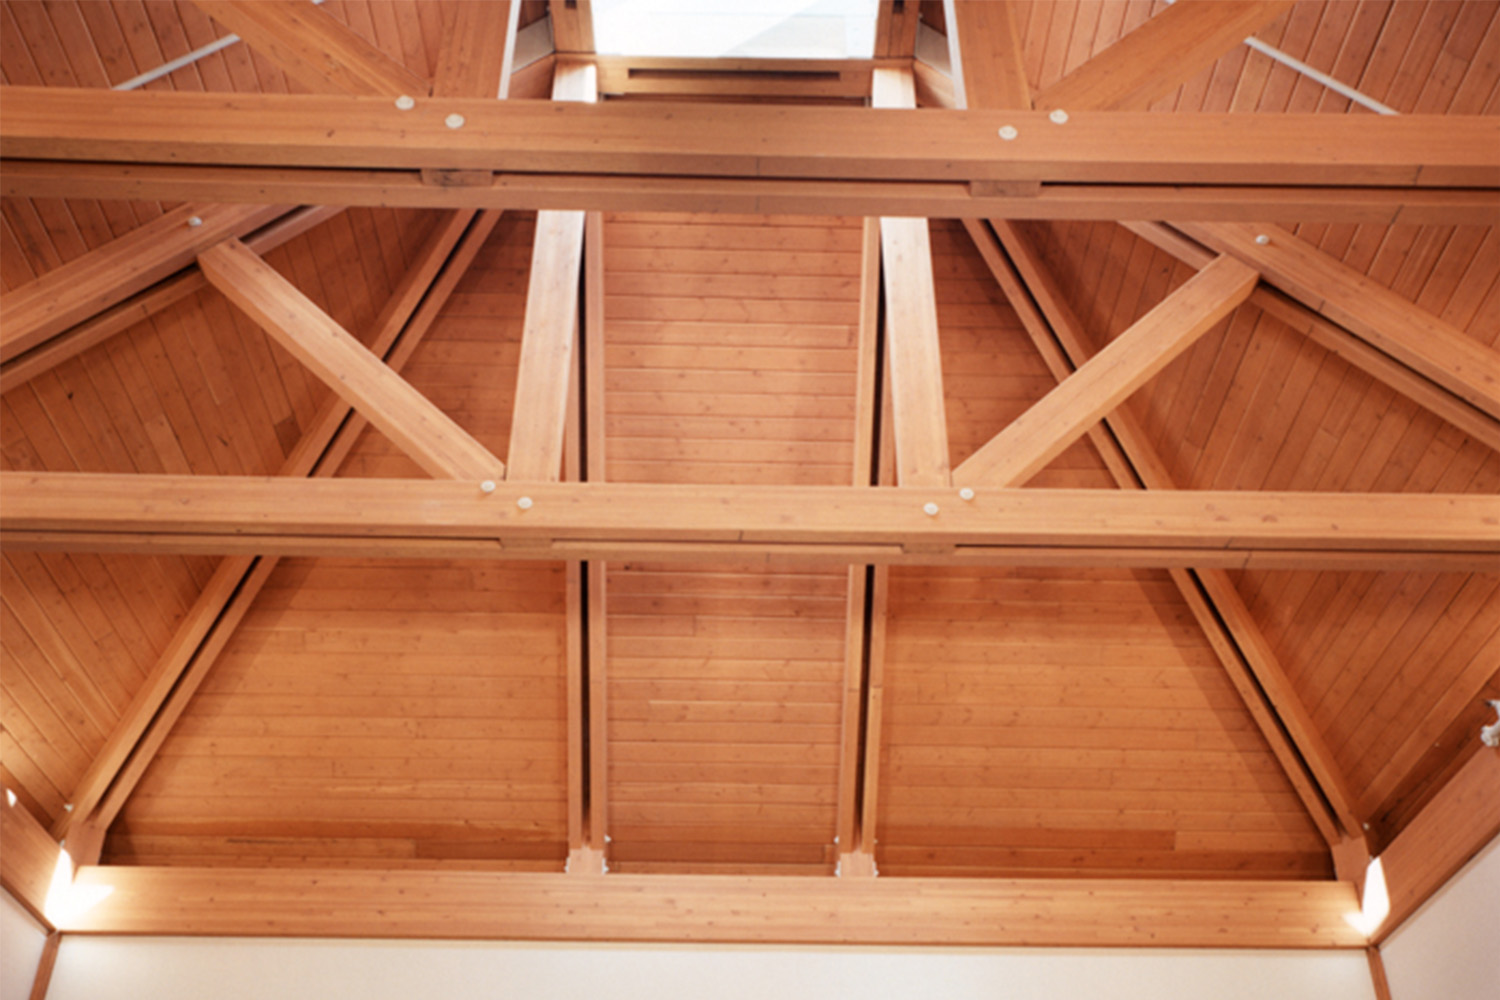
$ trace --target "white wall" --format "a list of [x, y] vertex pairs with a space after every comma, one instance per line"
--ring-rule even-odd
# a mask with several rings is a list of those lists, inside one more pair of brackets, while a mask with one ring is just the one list
[[1500, 995], [1500, 838], [1495, 839], [1382, 945], [1381, 954], [1394, 1000], [1492, 1000]]
[[480, 944], [169, 938], [64, 938], [48, 1000], [172, 1000], [207, 997], [217, 1000], [299, 1000], [303, 998], [358, 997], [362, 1000], [408, 1000], [419, 997], [549, 1000], [587, 996], [605, 1000], [672, 1000], [710, 996], [716, 1000], [800, 1000], [918, 998], [940, 1000], [1054, 1000], [1059, 997], [1087, 997], [1091, 1000], [1266, 1000], [1375, 1000], [1363, 952], [1260, 952], [778, 948], [554, 946]]
[[24, 1000], [29, 996], [38, 962], [46, 939], [46, 932], [8, 892], [0, 891], [0, 1000]]

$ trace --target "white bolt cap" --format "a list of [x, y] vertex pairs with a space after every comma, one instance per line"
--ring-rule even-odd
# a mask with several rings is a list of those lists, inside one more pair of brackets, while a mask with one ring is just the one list
[[1018, 138], [1018, 130], [1013, 125], [1005, 125], [998, 130], [998, 134], [1001, 139], [1008, 141]]
[[492, 493], [496, 490], [496, 483], [491, 480], [485, 480], [480, 483], [480, 488], [482, 492], [487, 494]]
[[528, 496], [522, 496], [517, 501], [518, 508], [525, 510], [530, 509], [533, 505], [533, 499]]
[[461, 114], [451, 113], [445, 119], [445, 123], [448, 128], [453, 129], [460, 129], [465, 123], [465, 119]]
[[189, 217], [187, 220], [187, 225], [194, 228], [199, 227], [204, 223], [201, 217], [195, 215]]
[[975, 493], [973, 489], [968, 487], [964, 487], [958, 492], [962, 500], [971, 501], [975, 498]]
[[934, 502], [929, 502], [924, 505], [923, 512], [929, 516], [936, 516], [939, 512], [939, 506]]
[[414, 108], [416, 103], [414, 98], [409, 95], [402, 94], [395, 101], [395, 106], [401, 110], [410, 110]]
[[1253, 241], [1258, 245], [1268, 245], [1271, 241], [1269, 235], [1265, 234], [1258, 234]]
[[1065, 110], [1059, 109], [1055, 109], [1049, 113], [1049, 120], [1057, 124], [1065, 124], [1069, 119], [1069, 115]]

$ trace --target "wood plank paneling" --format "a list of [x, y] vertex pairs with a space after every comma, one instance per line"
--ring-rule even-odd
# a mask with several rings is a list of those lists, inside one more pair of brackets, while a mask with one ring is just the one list
[[[828, 874], [832, 869], [844, 658], [847, 575], [844, 571], [792, 572], [738, 565], [673, 566], [610, 564], [608, 587], [610, 864], [614, 870], [780, 871]], [[608, 216], [605, 223], [606, 341], [606, 479], [641, 482], [844, 484], [852, 473], [862, 228], [856, 220], [671, 216]]]
[[[877, 863], [886, 875], [1124, 874], [1171, 873], [1174, 877], [1319, 878], [1329, 871], [1324, 845], [1190, 612], [1164, 572], [1093, 570], [949, 570], [893, 568], [888, 609]], [[948, 380], [948, 417], [956, 461], [1055, 385], [963, 230], [948, 223], [933, 229], [945, 370], [967, 374]], [[1113, 486], [1091, 445], [1082, 440], [1035, 477], [1037, 485]]]
[[[125, 863], [444, 865], [559, 870], [566, 852], [563, 568], [553, 564], [413, 563], [288, 559], [278, 567], [124, 810], [107, 845], [107, 859]], [[508, 437], [534, 219], [505, 216], [402, 373], [411, 384], [485, 445], [502, 455]], [[343, 475], [421, 475], [415, 464], [375, 430], [368, 430], [344, 464]]]
[[[299, 364], [210, 291], [200, 292], [3, 395], [3, 468], [160, 473], [275, 473], [323, 398], [324, 389], [306, 378]], [[2, 595], [15, 627], [6, 629], [0, 686], [7, 712], [0, 758], [55, 821], [79, 779], [215, 565], [203, 558], [6, 553]], [[268, 259], [353, 329], [364, 332], [392, 286], [382, 249], [402, 268], [409, 257], [399, 238], [418, 242], [431, 224], [424, 214], [357, 211], [337, 217], [268, 254]]]

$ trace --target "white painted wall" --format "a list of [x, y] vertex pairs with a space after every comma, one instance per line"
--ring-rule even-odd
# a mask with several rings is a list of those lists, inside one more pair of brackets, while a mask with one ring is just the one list
[[46, 939], [46, 932], [8, 892], [0, 891], [0, 1000], [24, 1000], [29, 996], [38, 962]]
[[1496, 838], [1383, 944], [1381, 951], [1393, 1000], [1493, 1000], [1500, 995], [1500, 838]]
[[799, 1000], [925, 998], [948, 1000], [1050, 1000], [1061, 997], [1087, 997], [1091, 1000], [1374, 1000], [1366, 961], [1362, 952], [1264, 952], [1015, 950], [557, 946], [296, 940], [64, 937], [48, 1000], [197, 1000], [301, 1000], [305, 998], [357, 997], [361, 1000], [409, 1000], [414, 997], [550, 1000], [588, 996], [604, 1000], [672, 1000], [707, 997], [717, 1000]]

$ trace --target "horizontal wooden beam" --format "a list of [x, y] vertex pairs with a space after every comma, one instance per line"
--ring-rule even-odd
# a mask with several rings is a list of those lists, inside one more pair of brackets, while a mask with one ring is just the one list
[[[423, 99], [404, 111], [389, 99], [340, 96], [81, 91], [64, 88], [8, 87], [0, 135], [7, 158], [213, 165], [398, 169], [442, 168], [526, 173], [886, 180], [1024, 181], [1135, 184], [1452, 188], [1500, 186], [1500, 165], [1494, 158], [1500, 124], [1493, 116], [1163, 115], [1080, 111], [1058, 125], [1041, 112], [981, 110], [955, 111], [619, 102], [598, 106], [539, 104], [456, 98]], [[1005, 125], [1016, 129], [1010, 141], [998, 134]]]
[[1095, 355], [953, 471], [955, 484], [1020, 487], [1131, 394], [1238, 307], [1256, 286], [1259, 274], [1231, 257], [1221, 257], [1195, 275]]
[[351, 550], [420, 556], [441, 552], [493, 558], [617, 558], [650, 553], [659, 558], [792, 555], [825, 563], [1007, 561], [1070, 565], [1102, 559], [1106, 565], [1422, 566], [1447, 569], [1500, 569], [1500, 498], [1480, 495], [978, 489], [967, 501], [951, 488], [729, 487], [596, 483], [502, 483], [486, 494], [478, 482], [405, 480], [297, 481], [242, 477], [145, 476], [77, 473], [2, 472], [0, 530], [6, 543], [34, 547], [106, 547], [110, 550], [350, 554]]
[[5, 294], [0, 301], [6, 319], [0, 331], [0, 362], [8, 362], [59, 333], [95, 315], [193, 263], [198, 253], [226, 238], [246, 235], [288, 211], [285, 207], [189, 204], [178, 208]]
[[429, 82], [392, 58], [324, 10], [302, 0], [193, 0], [195, 5], [297, 81], [317, 92], [374, 95], [427, 95]]
[[433, 476], [478, 480], [503, 476], [505, 466], [447, 416], [253, 252], [236, 240], [227, 241], [201, 254], [198, 261], [207, 278], [231, 301]]
[[1381, 940], [1397, 928], [1477, 853], [1500, 834], [1500, 751], [1481, 747], [1380, 855], [1391, 903], [1390, 914], [1376, 935]]
[[1367, 942], [1342, 917], [1358, 909], [1352, 885], [1332, 882], [1233, 882], [1144, 880], [816, 879], [798, 877], [610, 875], [587, 879], [558, 874], [433, 871], [369, 871], [107, 866], [82, 868], [77, 883], [86, 890], [107, 887], [112, 891], [91, 908], [65, 921], [63, 931], [93, 933], [551, 940], [723, 942], [813, 944], [1017, 946], [1360, 948]]
[[257, 202], [269, 199], [290, 203], [441, 209], [663, 211], [745, 214], [894, 215], [941, 218], [1136, 220], [1146, 218], [1247, 221], [1297, 219], [1302, 221], [1379, 224], [1477, 224], [1500, 222], [1500, 201], [1492, 190], [1298, 186], [1135, 184], [1042, 184], [1019, 193], [966, 181], [878, 181], [496, 173], [489, 181], [449, 187], [425, 182], [423, 170], [382, 170], [168, 165], [0, 159], [0, 195], [20, 197], [101, 197], [142, 200], [190, 197], [198, 201]]
[[1500, 418], [1500, 353], [1360, 272], [1279, 227], [1220, 223], [1183, 225], [1186, 234], [1222, 253], [1232, 254], [1263, 273], [1266, 281], [1494, 418]]

